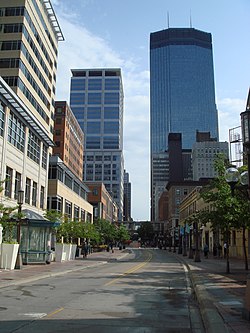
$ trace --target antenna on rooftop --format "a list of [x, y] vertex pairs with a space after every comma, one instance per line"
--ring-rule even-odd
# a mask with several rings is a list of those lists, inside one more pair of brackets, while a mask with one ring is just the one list
[[192, 28], [192, 19], [191, 8], [190, 11], [190, 28]]
[[167, 27], [169, 28], [170, 27], [169, 18], [169, 12], [167, 12]]

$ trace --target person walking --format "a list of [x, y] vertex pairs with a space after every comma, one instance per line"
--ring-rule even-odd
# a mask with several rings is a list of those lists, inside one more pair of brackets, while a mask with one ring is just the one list
[[203, 252], [204, 250], [204, 257], [207, 258], [208, 258], [208, 256], [209, 248], [207, 244], [205, 244], [204, 247]]

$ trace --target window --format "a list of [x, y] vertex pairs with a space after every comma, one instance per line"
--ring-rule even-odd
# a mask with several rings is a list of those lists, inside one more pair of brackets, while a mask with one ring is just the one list
[[56, 197], [52, 197], [51, 200], [51, 209], [56, 210], [58, 212], [62, 212], [62, 198], [58, 196]]
[[31, 179], [27, 178], [26, 177], [26, 181], [25, 196], [25, 203], [30, 204], [31, 188]]
[[44, 203], [45, 193], [45, 189], [42, 185], [41, 187], [40, 196], [40, 208], [43, 209], [44, 209]]
[[104, 122], [104, 134], [118, 134], [119, 132], [119, 122]]
[[5, 115], [4, 110], [4, 106], [0, 101], [0, 136], [3, 136], [4, 130], [4, 119]]
[[119, 93], [105, 93], [104, 98], [104, 103], [107, 104], [119, 104]]
[[89, 93], [88, 96], [88, 104], [101, 104], [101, 93]]
[[32, 205], [35, 206], [36, 206], [37, 198], [37, 183], [33, 181], [32, 194]]
[[25, 132], [25, 127], [19, 119], [12, 113], [11, 112], [9, 117], [8, 132], [8, 141], [21, 151], [24, 152]]
[[15, 180], [15, 185], [14, 198], [17, 199], [18, 197], [18, 192], [21, 188], [21, 174], [17, 172], [16, 171]]
[[106, 78], [105, 81], [105, 90], [119, 90], [120, 86], [120, 83], [119, 78], [114, 78], [110, 79]]
[[75, 220], [79, 221], [80, 214], [80, 210], [78, 206], [74, 205], [74, 220]]
[[72, 203], [66, 200], [65, 201], [65, 215], [69, 218], [73, 217], [72, 216]]
[[6, 173], [5, 190], [5, 196], [9, 197], [10, 198], [11, 198], [11, 194], [12, 182], [13, 174], [13, 170], [7, 166], [6, 169]]
[[29, 157], [38, 164], [39, 164], [40, 158], [40, 142], [39, 140], [34, 133], [30, 131], [29, 133], [28, 146], [28, 151], [27, 153], [28, 157]]
[[88, 122], [87, 125], [87, 133], [90, 134], [100, 134], [101, 130], [101, 124], [98, 120], [98, 122]]
[[89, 79], [88, 84], [88, 90], [102, 90], [102, 79]]
[[47, 167], [47, 155], [48, 157], [47, 148], [44, 146], [46, 145], [43, 145], [42, 158], [42, 166], [46, 171]]

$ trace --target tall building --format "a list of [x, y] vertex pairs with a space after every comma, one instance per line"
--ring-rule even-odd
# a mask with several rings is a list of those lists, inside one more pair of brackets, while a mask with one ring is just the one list
[[15, 205], [19, 189], [24, 190], [24, 208], [28, 208], [38, 212], [46, 208], [49, 156], [53, 146], [54, 112], [54, 102], [56, 75], [58, 42], [64, 39], [50, 1], [2, 0], [0, 4], [0, 15], [1, 19], [0, 32], [0, 116], [1, 120], [0, 141], [0, 156], [1, 180], [8, 179], [4, 187], [4, 197], [8, 199], [5, 204]]
[[70, 93], [70, 105], [85, 135], [84, 148], [84, 182], [103, 182], [106, 188], [112, 196], [119, 208], [119, 220], [122, 221], [123, 209], [123, 175], [124, 169], [123, 146], [123, 90], [121, 70], [114, 68], [108, 68], [104, 69], [73, 69], [72, 73]]
[[[212, 38], [210, 33], [203, 32], [192, 28], [171, 28], [150, 34], [150, 123], [151, 167], [151, 220], [158, 220], [155, 211], [157, 204], [156, 189], [162, 188], [166, 186], [166, 177], [167, 173], [164, 162], [163, 168], [158, 167], [156, 171], [153, 165], [157, 165], [158, 157], [164, 155], [166, 160], [168, 159], [168, 133], [182, 133], [182, 145], [183, 149], [191, 149], [194, 142], [195, 142], [196, 130], [205, 132], [209, 130], [213, 137], [218, 138], [218, 118], [215, 97], [214, 76], [212, 46]], [[166, 175], [163, 177], [164, 184], [159, 183], [159, 174]]]
[[124, 170], [124, 206], [123, 213], [124, 221], [130, 221], [132, 220], [131, 213], [131, 183], [129, 179], [129, 173]]
[[196, 142], [193, 144], [192, 151], [193, 180], [197, 181], [203, 178], [214, 178], [219, 175], [215, 169], [215, 160], [219, 154], [223, 154], [225, 157], [225, 159], [229, 159], [229, 151], [228, 142], [219, 142], [212, 138], [211, 137], [209, 132], [203, 133], [197, 132]]
[[53, 139], [53, 130], [54, 124], [53, 120], [56, 78], [58, 45], [58, 42], [64, 39], [56, 17], [50, 1], [41, 0], [37, 1], [33, 0], [3, 0], [0, 4], [1, 27], [0, 32], [0, 74], [6, 82], [20, 98]]

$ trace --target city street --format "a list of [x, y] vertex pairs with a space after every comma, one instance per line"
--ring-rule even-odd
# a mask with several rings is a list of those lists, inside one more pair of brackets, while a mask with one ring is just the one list
[[[0, 309], [1, 333], [13, 332], [24, 333], [34, 332], [38, 333], [43, 332], [78, 332], [101, 333], [134, 332], [138, 333], [195, 332], [204, 332], [197, 305], [193, 295], [186, 266], [180, 262], [177, 257], [165, 251], [150, 249], [135, 249], [119, 260], [117, 260], [110, 254], [107, 262], [107, 254], [103, 258], [103, 264], [100, 256], [96, 262], [94, 256], [87, 259], [78, 259], [74, 270], [60, 274], [56, 274], [32, 281], [32, 279], [4, 287], [0, 289]], [[86, 269], [82, 269], [87, 261], [90, 266]]]

